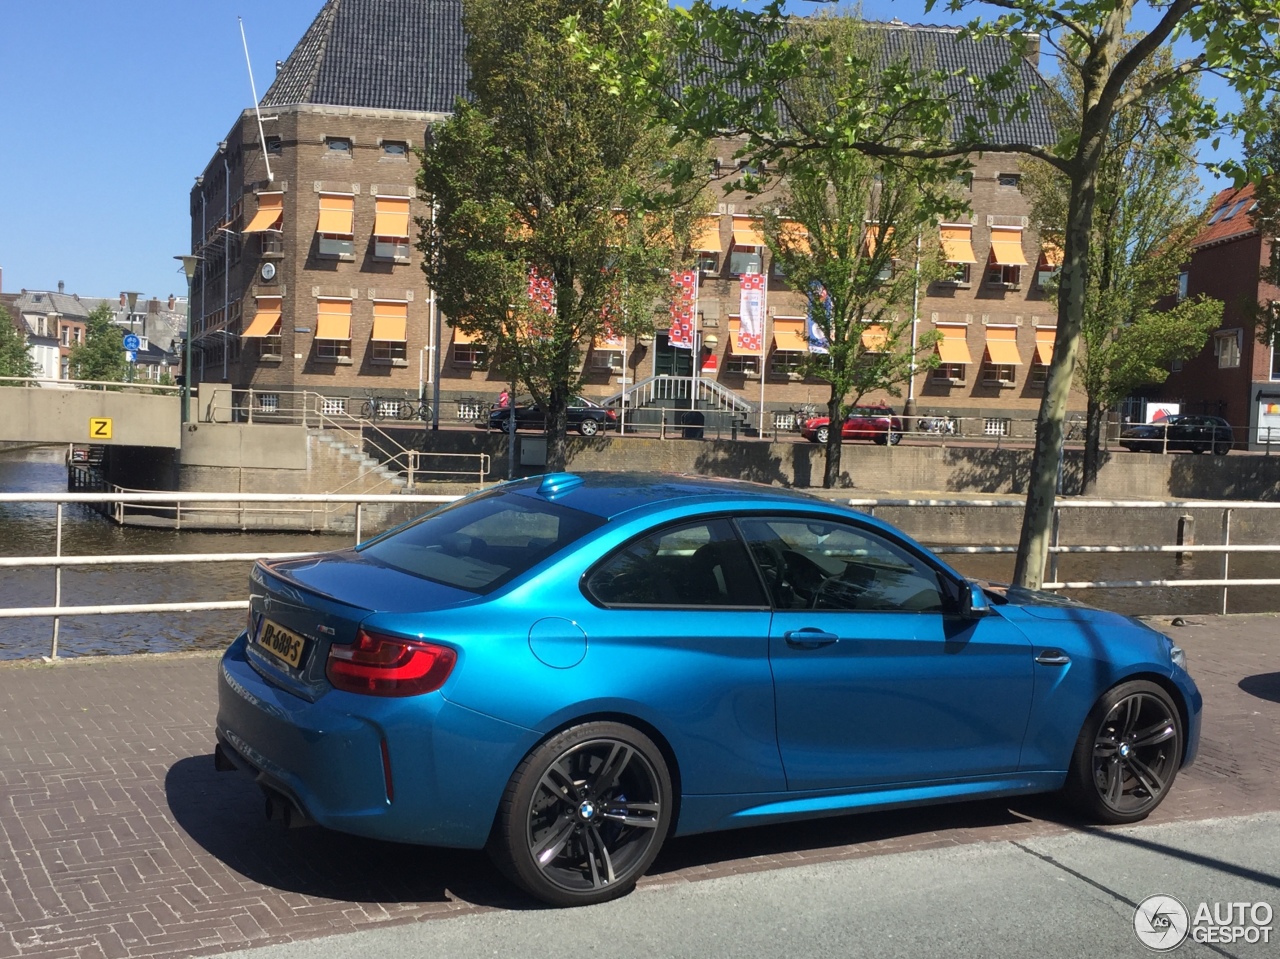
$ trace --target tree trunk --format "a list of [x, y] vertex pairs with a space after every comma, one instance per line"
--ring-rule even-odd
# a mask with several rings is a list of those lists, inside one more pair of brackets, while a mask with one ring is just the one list
[[1081, 493], [1090, 494], [1095, 491], [1101, 458], [1101, 437], [1107, 411], [1093, 397], [1089, 397], [1087, 404], [1085, 435], [1085, 445], [1080, 486]]
[[842, 434], [843, 418], [841, 414], [841, 395], [837, 394], [834, 388], [827, 404], [828, 420], [828, 437], [825, 446], [825, 463], [823, 479], [823, 487], [827, 489], [835, 488], [839, 484], [841, 472]]
[[1086, 261], [1095, 198], [1097, 161], [1102, 143], [1102, 131], [1095, 131], [1078, 155], [1082, 158], [1071, 180], [1064, 263], [1062, 273], [1054, 351], [1037, 420], [1035, 442], [1024, 514], [1014, 572], [1014, 584], [1037, 590], [1042, 585], [1052, 526], [1062, 451], [1063, 423], [1075, 366], [1085, 307]]
[[557, 386], [550, 390], [544, 413], [547, 431], [546, 437], [547, 443], [546, 471], [550, 473], [565, 471], [567, 456], [567, 408], [568, 394], [561, 388]]

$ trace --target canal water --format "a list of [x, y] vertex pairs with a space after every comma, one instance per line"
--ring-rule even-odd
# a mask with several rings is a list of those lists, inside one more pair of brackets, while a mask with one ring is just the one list
[[[351, 546], [351, 535], [286, 533], [180, 531], [118, 526], [86, 507], [70, 504], [64, 508], [63, 550], [66, 555], [152, 554], [315, 551]], [[237, 600], [246, 596], [249, 561], [190, 564], [101, 566], [63, 569], [62, 605]], [[243, 615], [239, 611], [169, 614], [118, 614], [61, 618], [58, 654], [68, 656], [211, 649], [220, 649], [230, 642], [242, 627]], [[1058, 574], [1063, 581], [1183, 578], [1217, 578], [1221, 569], [1221, 555], [1203, 554], [1181, 565], [1172, 556], [1154, 557], [1112, 554], [1063, 556]], [[1101, 607], [1128, 613], [1175, 615], [1213, 613], [1221, 610], [1220, 588], [1148, 588], [1078, 591], [1074, 597]], [[55, 508], [53, 504], [0, 504], [0, 556], [51, 556], [55, 550]], [[65, 447], [45, 447], [0, 452], [0, 492], [61, 492], [66, 490]], [[0, 608], [53, 605], [55, 573], [52, 567], [0, 568]], [[0, 634], [0, 659], [31, 658], [49, 654], [53, 619], [5, 619]], [[1013, 556], [948, 556], [943, 557], [964, 574], [1006, 583], [1012, 574]], [[1239, 587], [1230, 589], [1230, 612], [1254, 612], [1280, 609], [1280, 592], [1274, 587]], [[1231, 559], [1232, 575], [1241, 578], [1280, 578], [1280, 554], [1244, 554]]]

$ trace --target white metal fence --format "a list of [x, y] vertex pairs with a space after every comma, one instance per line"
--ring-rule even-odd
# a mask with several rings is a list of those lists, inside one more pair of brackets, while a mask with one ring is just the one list
[[[1230, 578], [1230, 556], [1245, 553], [1280, 553], [1280, 544], [1240, 544], [1231, 542], [1232, 517], [1243, 512], [1280, 510], [1280, 503], [1225, 501], [1063, 500], [1056, 507], [1045, 590], [1126, 589], [1157, 587], [1213, 587], [1222, 589], [1222, 612], [1226, 612], [1229, 587], [1280, 585], [1280, 578]], [[426, 505], [454, 502], [458, 496], [417, 494], [284, 494], [132, 492], [120, 493], [0, 493], [0, 504], [48, 503], [57, 505], [54, 556], [0, 557], [0, 568], [53, 568], [55, 577], [53, 606], [0, 608], [0, 619], [53, 618], [50, 657], [57, 657], [60, 618], [72, 616], [238, 610], [247, 608], [247, 600], [167, 603], [129, 603], [102, 605], [64, 605], [62, 594], [62, 570], [70, 567], [145, 564], [240, 562], [302, 555], [306, 552], [109, 555], [68, 556], [63, 554], [63, 515], [67, 504], [109, 505], [121, 502], [166, 505], [251, 502], [269, 504], [355, 504], [355, 542], [362, 540], [361, 509], [373, 503], [418, 503]], [[1063, 512], [1094, 509], [1146, 510], [1150, 509], [1213, 510], [1221, 515], [1221, 542], [1212, 544], [1061, 545], [1059, 534]], [[1057, 558], [1063, 554], [1139, 554], [1216, 553], [1222, 555], [1221, 576], [1197, 579], [1142, 579], [1095, 581], [1057, 581]], [[1022, 509], [1022, 499], [932, 498], [854, 498], [846, 504], [873, 514], [877, 509], [896, 507]], [[1015, 545], [939, 545], [931, 547], [937, 554], [1015, 553]]]

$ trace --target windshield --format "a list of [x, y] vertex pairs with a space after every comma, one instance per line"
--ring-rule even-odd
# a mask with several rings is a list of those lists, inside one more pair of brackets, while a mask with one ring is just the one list
[[479, 593], [490, 591], [526, 571], [604, 523], [604, 518], [559, 506], [534, 497], [495, 491], [431, 513], [410, 525], [388, 533], [359, 547], [360, 552], [392, 567], [440, 583]]

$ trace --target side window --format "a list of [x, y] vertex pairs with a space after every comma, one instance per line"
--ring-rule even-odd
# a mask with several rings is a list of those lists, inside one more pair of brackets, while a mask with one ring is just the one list
[[606, 606], [691, 607], [764, 607], [767, 603], [755, 566], [727, 519], [666, 528], [629, 544], [603, 562], [589, 577], [586, 589], [592, 598]]
[[858, 611], [942, 612], [947, 607], [938, 571], [911, 552], [877, 532], [849, 524], [822, 519], [782, 518], [743, 518], [739, 523], [749, 546], [761, 567], [777, 608]]

